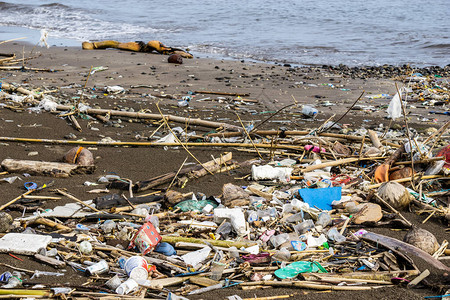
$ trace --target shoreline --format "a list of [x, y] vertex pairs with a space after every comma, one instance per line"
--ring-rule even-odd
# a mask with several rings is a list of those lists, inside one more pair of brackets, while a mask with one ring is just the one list
[[[13, 81], [25, 81], [30, 85], [50, 84], [57, 89], [69, 83], [84, 84], [90, 67], [104, 67], [108, 69], [98, 72], [89, 78], [88, 85], [101, 90], [110, 85], [123, 85], [128, 91], [143, 93], [160, 92], [173, 95], [179, 99], [194, 91], [205, 90], [248, 94], [250, 98], [258, 100], [259, 104], [254, 106], [270, 111], [275, 111], [296, 101], [300, 105], [311, 105], [319, 110], [318, 117], [312, 120], [301, 120], [301, 124], [320, 123], [328, 118], [333, 114], [342, 115], [359, 96], [364, 92], [355, 109], [350, 112], [347, 123], [358, 122], [388, 126], [391, 122], [387, 117], [386, 109], [392, 96], [396, 93], [395, 83], [405, 87], [408, 82], [404, 80], [414, 71], [410, 68], [386, 66], [378, 67], [315, 66], [294, 67], [288, 64], [273, 64], [233, 60], [202, 58], [185, 59], [181, 65], [167, 63], [168, 56], [152, 53], [129, 52], [116, 49], [98, 50], [81, 50], [81, 42], [79, 47], [34, 47], [33, 58], [25, 62], [27, 66], [54, 70], [58, 72], [22, 73], [11, 73]], [[411, 116], [409, 122], [422, 127], [429, 125], [437, 125], [445, 120], [448, 116], [428, 113], [442, 108], [425, 106], [426, 101], [411, 98], [407, 109]], [[21, 41], [0, 44], [0, 53], [13, 52], [21, 58], [23, 49], [29, 53], [35, 45]], [[430, 67], [422, 69], [414, 69], [415, 74], [422, 72], [424, 76], [450, 77], [450, 68]], [[206, 101], [191, 101], [190, 107], [195, 108], [204, 107], [209, 109], [224, 100], [217, 96], [206, 96], [202, 98], [211, 98]], [[291, 112], [301, 116], [301, 108]], [[5, 82], [11, 82], [10, 76], [3, 76]], [[74, 86], [66, 91], [74, 92], [78, 89]], [[404, 120], [395, 120], [394, 124], [402, 124]], [[253, 108], [247, 108], [243, 109], [251, 114]], [[148, 88], [131, 88], [140, 85]], [[389, 97], [377, 97], [377, 95], [389, 95]]]
[[[430, 65], [400, 64], [395, 65], [378, 63], [373, 65], [369, 64], [365, 65], [361, 64], [357, 65], [341, 64], [299, 64], [280, 59], [272, 61], [266, 60], [258, 60], [246, 58], [241, 58], [212, 53], [198, 52], [192, 52], [196, 58], [200, 58], [216, 60], [246, 61], [256, 63], [280, 65], [288, 65], [294, 67], [323, 67], [340, 68], [344, 67], [354, 69], [361, 69], [393, 67], [395, 69], [403, 69], [407, 66], [413, 69], [420, 70], [426, 70], [431, 68], [437, 70], [445, 70], [446, 74], [450, 74], [450, 61], [441, 65]], [[40, 29], [36, 29], [11, 26], [0, 26], [0, 34], [5, 37], [3, 40], [7, 40], [21, 37], [24, 35], [31, 35], [31, 37], [27, 37], [30, 41], [21, 41], [34, 46], [39, 42], [40, 36]], [[52, 47], [81, 47], [82, 42], [74, 39], [54, 37], [49, 33], [48, 44]], [[179, 45], [169, 45], [167, 46], [180, 47]], [[166, 42], [160, 41], [164, 44]]]

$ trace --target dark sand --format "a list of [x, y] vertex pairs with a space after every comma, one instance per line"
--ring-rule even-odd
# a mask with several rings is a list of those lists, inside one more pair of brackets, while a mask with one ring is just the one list
[[[167, 56], [111, 50], [95, 51], [85, 51], [80, 48], [61, 48], [53, 47], [49, 49], [38, 48], [34, 50], [34, 58], [26, 62], [26, 67], [53, 69], [57, 72], [10, 71], [0, 70], [2, 82], [18, 84], [28, 89], [55, 90], [52, 95], [73, 105], [80, 95], [76, 93], [86, 84], [84, 100], [90, 106], [108, 109], [144, 110], [158, 114], [155, 104], [157, 101], [164, 113], [194, 118], [208, 119], [240, 126], [235, 113], [239, 114], [247, 126], [249, 120], [257, 124], [268, 117], [270, 113], [296, 101], [301, 104], [315, 105], [320, 112], [313, 121], [301, 117], [301, 108], [288, 108], [260, 128], [278, 130], [282, 125], [293, 130], [304, 130], [317, 128], [334, 113], [338, 119], [361, 94], [395, 94], [395, 80], [388, 78], [353, 78], [315, 67], [297, 67], [236, 61], [199, 59], [185, 60], [183, 65], [167, 64]], [[55, 180], [51, 189], [41, 191], [38, 195], [54, 195], [52, 188], [64, 188], [81, 200], [92, 199], [96, 196], [85, 192], [102, 186], [85, 186], [86, 181], [95, 182], [101, 175], [116, 174], [134, 181], [143, 180], [178, 169], [188, 154], [181, 147], [161, 148], [91, 146], [90, 150], [94, 153], [97, 169], [93, 174], [77, 175], [67, 178], [56, 178], [33, 176], [10, 184], [2, 182], [0, 204], [6, 203], [24, 192], [23, 181], [34, 181], [40, 185]], [[106, 126], [95, 120], [78, 119], [83, 131], [79, 132], [67, 121], [49, 112], [33, 113], [26, 111], [19, 112], [0, 107], [0, 136], [30, 138], [62, 139], [71, 132], [79, 139], [96, 142], [105, 137], [123, 141], [147, 141], [147, 137], [160, 125], [157, 121], [123, 118], [114, 118], [115, 126]], [[223, 299], [229, 295], [238, 294], [243, 297], [268, 296], [297, 293], [291, 298], [313, 299], [352, 298], [358, 297], [366, 299], [417, 299], [438, 293], [429, 289], [419, 290], [408, 290], [398, 286], [369, 292], [340, 292], [320, 293], [312, 291], [285, 289], [275, 289], [244, 291], [237, 289], [225, 289], [199, 296], [194, 299]], [[7, 158], [52, 161], [59, 161], [72, 146], [22, 142], [0, 142], [0, 161]], [[368, 99], [364, 97], [357, 104], [375, 107], [375, 111], [353, 110], [340, 121], [350, 128], [369, 128], [383, 124], [388, 127], [390, 123], [385, 110], [390, 101], [386, 99]], [[219, 196], [224, 183], [232, 182], [239, 185], [245, 185], [249, 182], [241, 178], [249, 174], [249, 168], [242, 168], [227, 173], [190, 180], [183, 189], [176, 187], [179, 191]], [[175, 99], [151, 98], [148, 94], [164, 93], [173, 95], [178, 99], [192, 91], [200, 90], [251, 94], [245, 98], [258, 100], [258, 104], [236, 105], [226, 96], [196, 94], [188, 108], [179, 108]], [[430, 109], [421, 107], [421, 103], [414, 103], [415, 108], [410, 108], [410, 125], [420, 131], [430, 127], [441, 127], [449, 116], [428, 114]], [[202, 163], [231, 150], [234, 159], [239, 162], [258, 157], [253, 153], [245, 153], [229, 148], [192, 148], [190, 150]], [[43, 276], [32, 281], [56, 284], [80, 284], [88, 280], [85, 276], [68, 268], [68, 276], [60, 277]], [[3, 262], [22, 268], [56, 271], [25, 256], [19, 261], [5, 254], [0, 254]], [[432, 217], [428, 222], [421, 227], [434, 233], [440, 242], [450, 237], [445, 231], [446, 225]], [[21, 55], [23, 44], [12, 43], [0, 44], [0, 52]], [[126, 89], [126, 94], [105, 95], [104, 87], [118, 85]], [[405, 232], [392, 230], [387, 227], [371, 230], [401, 239]], [[42, 209], [51, 208], [72, 201], [62, 196], [62, 200], [39, 203]], [[404, 214], [415, 224], [420, 224], [428, 215]], [[199, 136], [212, 130], [207, 128], [188, 126], [188, 131], [195, 130]], [[91, 66], [109, 68], [86, 78]], [[398, 120], [390, 125], [403, 127], [403, 120]], [[320, 105], [327, 100], [336, 105], [325, 107]], [[30, 54], [31, 46], [25, 44], [25, 53]], [[160, 130], [156, 136], [163, 136], [169, 132]], [[22, 212], [10, 211], [15, 218]], [[185, 128], [187, 124], [171, 124]], [[7, 271], [6, 267], [0, 265], [0, 271]], [[195, 163], [190, 156], [187, 163]], [[36, 156], [28, 156], [33, 152], [38, 152]], [[424, 117], [434, 121], [422, 121]], [[197, 101], [207, 98], [212, 101]]]

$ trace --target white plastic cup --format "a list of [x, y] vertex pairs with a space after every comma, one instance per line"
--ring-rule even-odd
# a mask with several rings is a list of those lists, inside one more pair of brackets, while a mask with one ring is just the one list
[[120, 276], [116, 275], [115, 276], [109, 279], [105, 284], [107, 286], [112, 290], [116, 290], [120, 285], [122, 282], [119, 277]]
[[148, 265], [146, 260], [141, 256], [131, 256], [125, 263], [125, 271], [129, 277], [135, 280], [146, 280], [148, 277]]
[[226, 266], [226, 264], [214, 261], [215, 262], [212, 262], [210, 279], [218, 281], [222, 278], [223, 272]]
[[138, 288], [138, 283], [133, 279], [129, 278], [129, 279], [122, 283], [117, 287], [115, 291], [119, 294], [121, 295], [128, 294]]

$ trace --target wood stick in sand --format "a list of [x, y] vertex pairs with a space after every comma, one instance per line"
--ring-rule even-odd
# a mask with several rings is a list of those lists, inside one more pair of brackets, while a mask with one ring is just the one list
[[31, 193], [35, 190], [33, 189], [31, 189], [17, 197], [5, 204], [0, 207], [0, 211], [1, 211], [12, 204], [21, 199], [22, 199], [22, 197]]
[[57, 189], [56, 191], [61, 194], [83, 205], [96, 212], [100, 212], [99, 210], [93, 207], [88, 204], [87, 204], [79, 199], [63, 191], [64, 190]]
[[400, 212], [393, 207], [386, 201], [379, 196], [378, 193], [374, 193], [375, 197], [388, 208], [393, 212], [399, 216], [409, 227], [412, 227], [412, 223], [405, 218]]
[[227, 92], [211, 91], [195, 91], [196, 94], [213, 94], [218, 95], [231, 96], [235, 96], [246, 97], [250, 95], [251, 94], [245, 93], [231, 93]]

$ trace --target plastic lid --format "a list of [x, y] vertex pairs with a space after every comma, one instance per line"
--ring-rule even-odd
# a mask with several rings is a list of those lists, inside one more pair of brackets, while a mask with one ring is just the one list
[[141, 267], [134, 267], [129, 274], [129, 277], [135, 280], [146, 280], [148, 277], [148, 272], [145, 268]]

